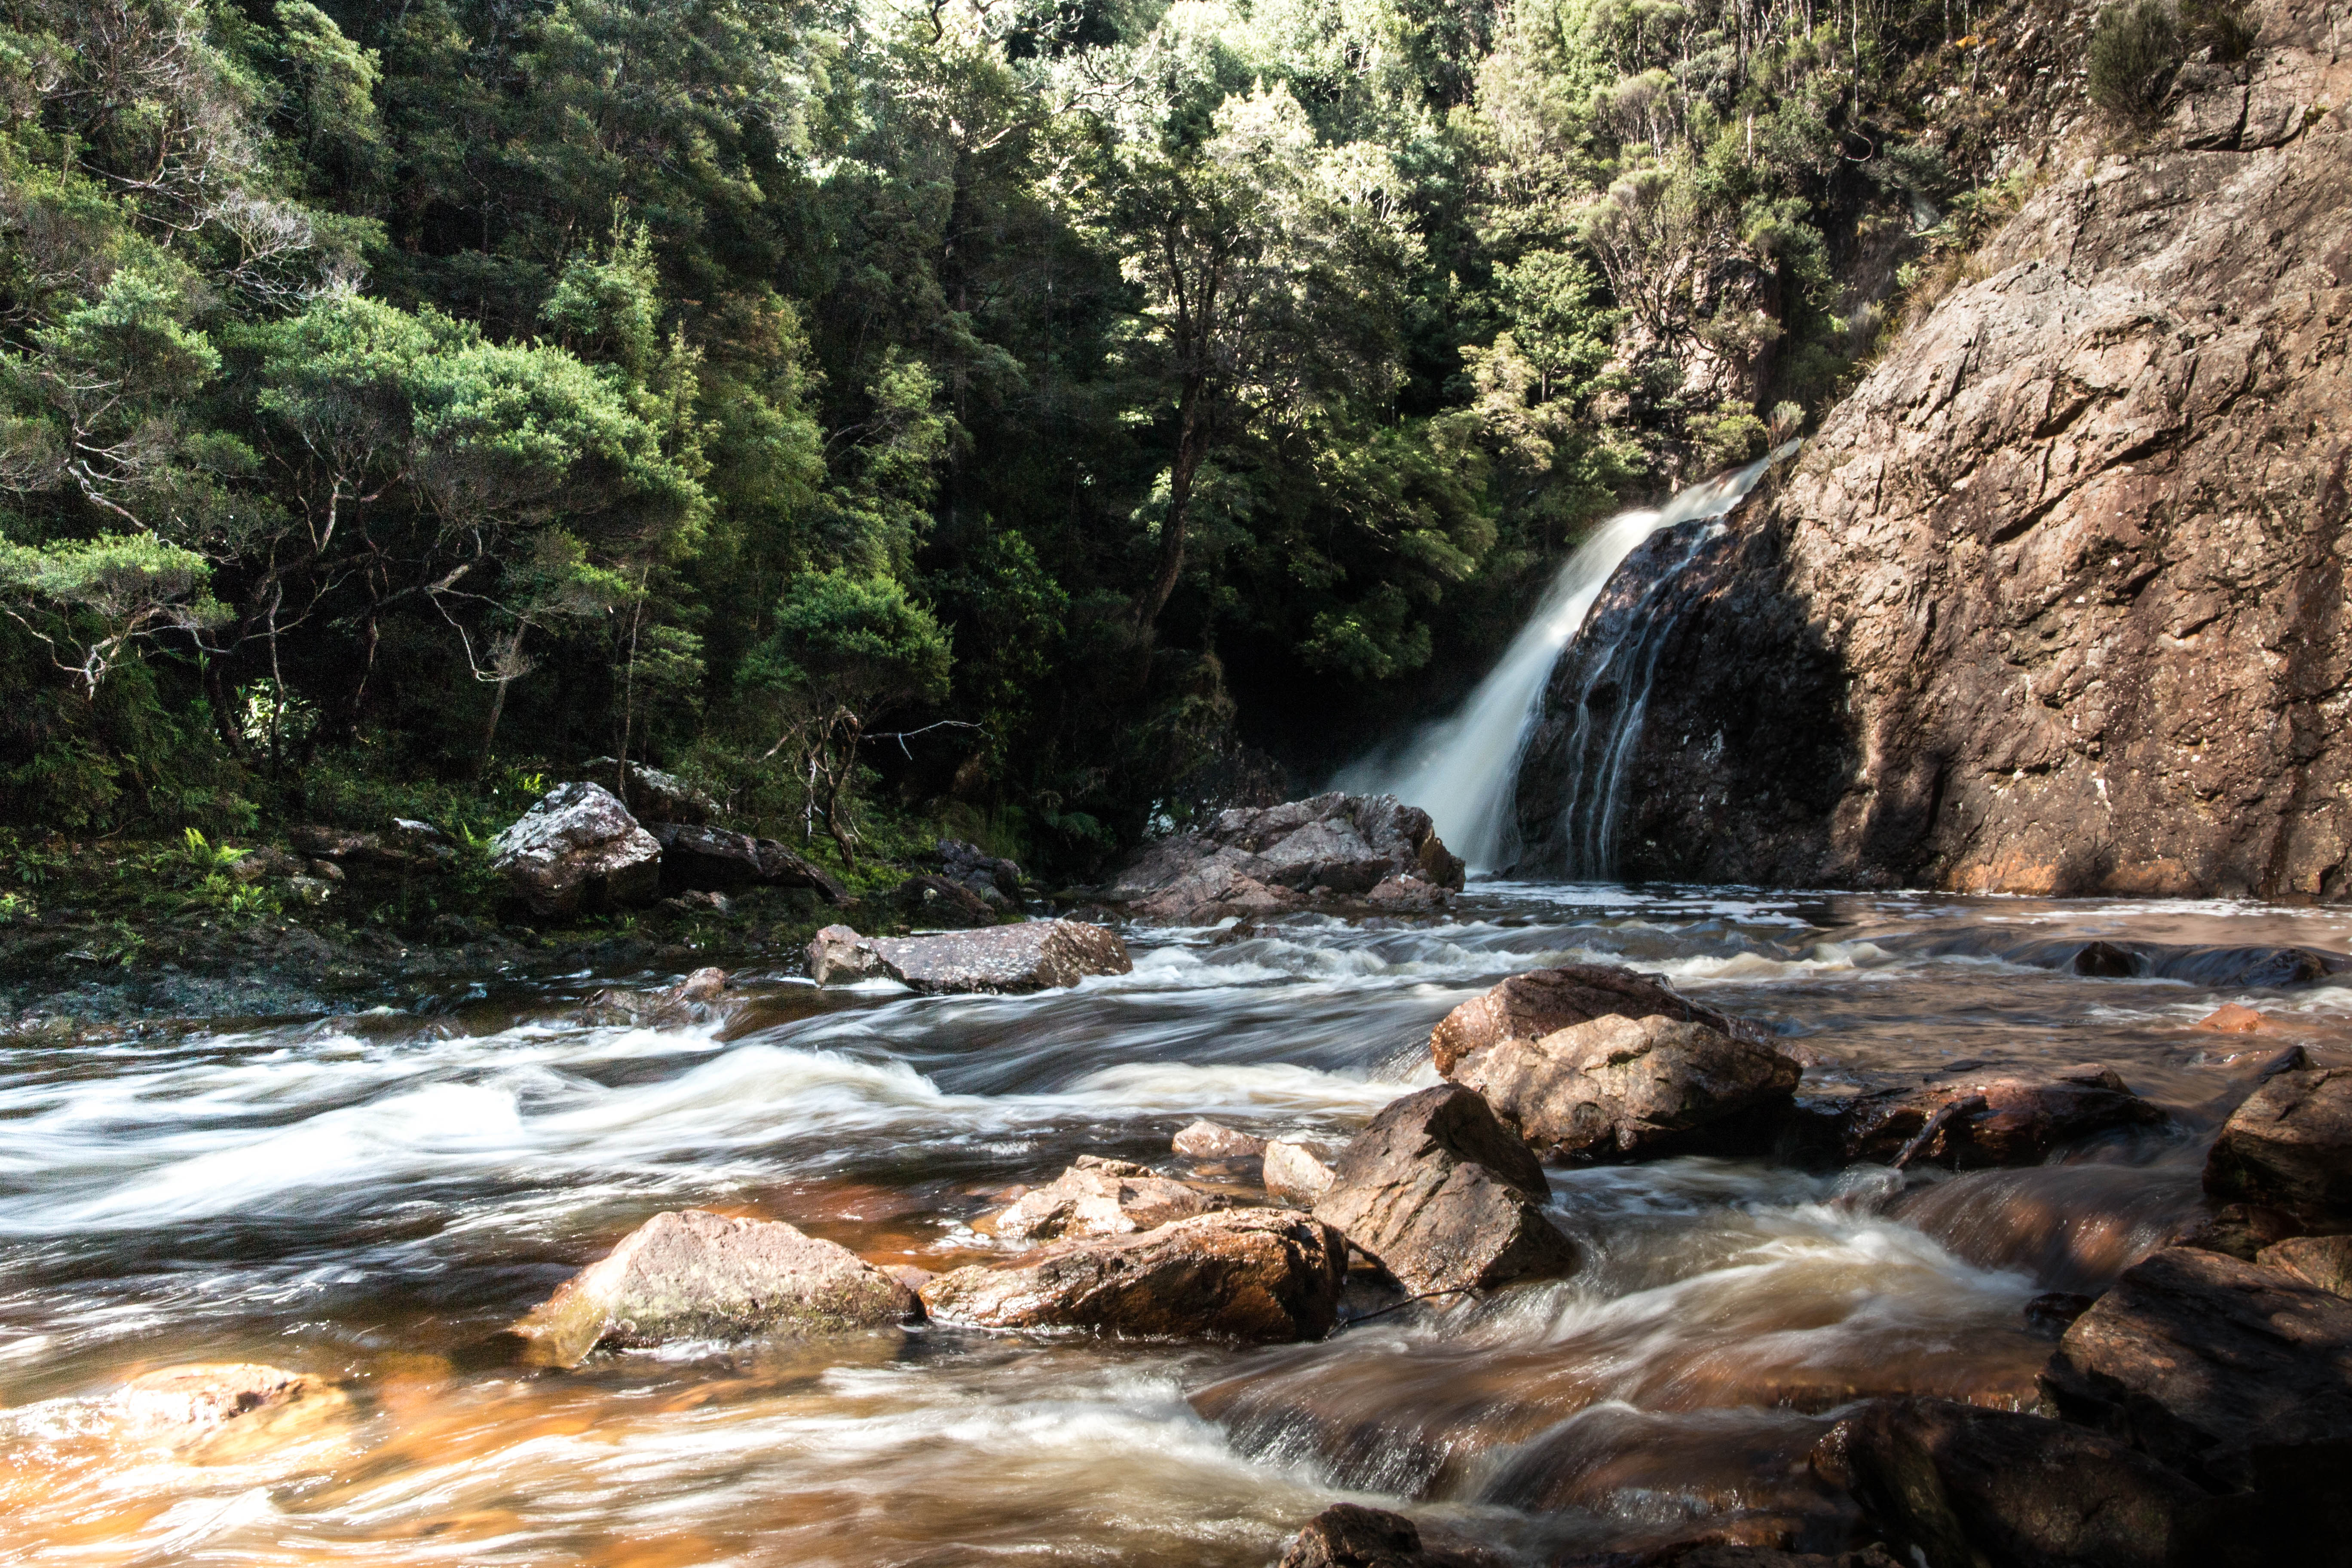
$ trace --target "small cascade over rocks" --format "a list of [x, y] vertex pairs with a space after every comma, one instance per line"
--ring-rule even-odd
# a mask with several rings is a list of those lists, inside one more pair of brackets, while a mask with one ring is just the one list
[[1425, 805], [1444, 841], [1475, 870], [1496, 870], [1511, 865], [1522, 847], [1514, 812], [1514, 790], [1530, 732], [1542, 713], [1546, 685], [1622, 563], [1654, 535], [1681, 524], [1720, 519], [1735, 509], [1773, 465], [1797, 449], [1790, 441], [1764, 458], [1685, 489], [1660, 508], [1629, 510], [1603, 522], [1561, 566], [1547, 594], [1496, 664], [1454, 714], [1423, 728], [1402, 744], [1387, 745], [1347, 766], [1330, 787], [1360, 794], [1390, 794]]

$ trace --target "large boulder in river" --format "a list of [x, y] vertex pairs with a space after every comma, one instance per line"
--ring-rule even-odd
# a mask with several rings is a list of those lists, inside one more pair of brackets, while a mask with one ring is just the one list
[[2263, 1561], [2256, 1543], [2242, 1536], [2246, 1510], [2217, 1498], [2115, 1437], [2070, 1423], [1940, 1399], [1904, 1398], [1874, 1400], [1843, 1418], [1817, 1446], [1811, 1461], [1818, 1474], [1851, 1490], [1870, 1524], [1898, 1556], [1940, 1568], [2000, 1563], [2015, 1568], [2190, 1568], [2199, 1564], [2255, 1568]]
[[1530, 971], [1505, 979], [1482, 994], [1454, 1007], [1431, 1032], [1431, 1051], [1438, 1073], [1450, 1077], [1456, 1063], [1472, 1051], [1510, 1038], [1535, 1040], [1598, 1017], [1619, 1016], [1637, 1019], [1654, 1016], [1701, 1023], [1734, 1037], [1763, 1045], [1770, 1037], [1762, 1027], [1685, 999], [1654, 978], [1615, 964], [1572, 964]]
[[820, 984], [838, 976], [884, 973], [918, 991], [931, 994], [978, 992], [1017, 994], [1075, 984], [1089, 975], [1127, 974], [1133, 967], [1125, 944], [1116, 933], [1098, 926], [1067, 920], [1024, 921], [975, 931], [902, 938], [867, 938], [845, 926], [824, 927], [809, 945], [806, 955], [810, 973]]
[[1353, 900], [1399, 910], [1436, 909], [1463, 886], [1464, 864], [1444, 847], [1427, 814], [1390, 795], [1357, 796], [1333, 793], [1265, 808], [1235, 808], [1223, 812], [1203, 828], [1159, 839], [1147, 846], [1116, 875], [1102, 895], [1139, 918], [1199, 925], [1232, 916], [1255, 916]]
[[2352, 1302], [2291, 1274], [2198, 1248], [2161, 1249], [2130, 1269], [2068, 1329], [2041, 1381], [2045, 1400], [2060, 1415], [2118, 1436], [2152, 1458], [2215, 1491], [2256, 1489], [2276, 1510], [2290, 1510], [2297, 1540], [2332, 1533], [2336, 1548], [2352, 1536]]
[[572, 1365], [597, 1347], [642, 1347], [687, 1339], [739, 1339], [756, 1335], [831, 1332], [895, 1324], [920, 1315], [915, 1298], [902, 1283], [837, 1244], [809, 1237], [790, 1224], [724, 1216], [698, 1210], [658, 1214], [629, 1235], [607, 1257], [574, 1276], [514, 1328], [533, 1345], [534, 1358], [549, 1364]]
[[1843, 1110], [1844, 1152], [1847, 1159], [1908, 1165], [1915, 1163], [1962, 1169], [2037, 1164], [2062, 1145], [2116, 1130], [2159, 1125], [2168, 1120], [2163, 1109], [2136, 1095], [2111, 1068], [2093, 1064], [2060, 1069], [2046, 1077], [1968, 1076], [1916, 1088], [1855, 1096]]
[[[2240, 1202], [2282, 1211], [2313, 1230], [2352, 1229], [2352, 1069], [2297, 1067], [2272, 1073], [2231, 1115], [2209, 1154], [2204, 1178], [2207, 1193], [2225, 1202]], [[2305, 1061], [2299, 1052], [2290, 1060]]]
[[1335, 1326], [1345, 1274], [1347, 1244], [1336, 1230], [1294, 1211], [1245, 1207], [1179, 1220], [1139, 1234], [1056, 1244], [994, 1263], [956, 1269], [924, 1285], [921, 1300], [940, 1321], [1000, 1329], [1085, 1328], [1124, 1336], [1157, 1338], [1208, 1336], [1260, 1343], [1319, 1339]]
[[1455, 1061], [1449, 1077], [1483, 1095], [1496, 1116], [1546, 1158], [1627, 1159], [1678, 1152], [1745, 1152], [1769, 1142], [1790, 1107], [1801, 1070], [1798, 1063], [1768, 1047], [1740, 1040], [1706, 1025], [1653, 1015], [1638, 1019], [1609, 1015], [1532, 1039], [1513, 1037], [1479, 1048]]
[[650, 900], [659, 889], [661, 844], [635, 820], [618, 798], [596, 784], [573, 783], [558, 785], [492, 841], [493, 866], [504, 874], [514, 892], [540, 915], [556, 917], [599, 912]]
[[1541, 1211], [1549, 1190], [1540, 1164], [1526, 1144], [1501, 1124], [1477, 1092], [1447, 1083], [1394, 1100], [1376, 1116], [1332, 1163], [1332, 1182], [1312, 1210], [1413, 1294], [1501, 1286], [1518, 1279], [1565, 1274], [1576, 1262], [1576, 1247]]
[[1083, 1154], [1051, 1184], [1028, 1190], [990, 1221], [990, 1227], [1000, 1238], [1038, 1240], [1125, 1235], [1202, 1214], [1220, 1205], [1214, 1198], [1134, 1163]]

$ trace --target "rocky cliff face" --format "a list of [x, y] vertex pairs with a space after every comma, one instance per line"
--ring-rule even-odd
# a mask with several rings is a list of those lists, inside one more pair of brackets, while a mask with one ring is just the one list
[[[1927, 882], [1973, 890], [2345, 895], [2352, 890], [2352, 645], [2347, 641], [2347, 461], [2352, 461], [2352, 25], [2318, 0], [2273, 0], [2243, 69], [2190, 67], [2176, 118], [2151, 146], [2079, 160], [2034, 195], [1978, 259], [1979, 275], [1893, 346], [1790, 472], [1715, 538], [1662, 534], [1633, 560], [1604, 605], [1626, 636], [1647, 638], [1645, 722], [1618, 764], [1612, 867], [1619, 874], [1811, 883]], [[1577, 830], [1561, 815], [1579, 768], [1578, 698], [1607, 707], [1641, 683], [1591, 679], [1600, 624], [1556, 675], [1517, 798], [1529, 868], [1580, 869]]]

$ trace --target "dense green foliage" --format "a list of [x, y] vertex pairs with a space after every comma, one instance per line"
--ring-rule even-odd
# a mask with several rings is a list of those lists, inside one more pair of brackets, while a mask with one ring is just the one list
[[1306, 767], [1506, 636], [1546, 566], [1607, 510], [1759, 451], [1828, 399], [1874, 343], [1899, 267], [1938, 241], [1985, 157], [1959, 112], [1931, 128], [1921, 106], [1970, 90], [1965, 7], [1939, 0], [1527, 0], [1499, 7], [1431, 0], [940, 0], [924, 8], [799, 0], [413, 0], [396, 8], [283, 0], [0, 0], [0, 818], [44, 828], [248, 826], [256, 813], [335, 814], [355, 778], [488, 779], [493, 757], [644, 756], [722, 788], [747, 815], [857, 840], [845, 801], [871, 768], [907, 802], [952, 800], [1040, 859], [1069, 863], [1264, 773], [1246, 741]]

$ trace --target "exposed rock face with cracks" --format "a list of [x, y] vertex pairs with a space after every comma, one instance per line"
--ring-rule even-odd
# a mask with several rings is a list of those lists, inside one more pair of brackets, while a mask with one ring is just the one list
[[1619, 965], [1572, 964], [1534, 970], [1508, 977], [1478, 996], [1458, 1005], [1433, 1027], [1431, 1037], [1432, 1058], [1441, 1075], [1451, 1076], [1457, 1063], [1469, 1053], [1510, 1038], [1534, 1040], [1595, 1018], [1615, 1016], [1638, 1019], [1654, 1016], [1701, 1023], [1736, 1038], [1759, 1045], [1769, 1043], [1769, 1033], [1759, 1026], [1685, 999], [1654, 979]]
[[905, 938], [867, 938], [843, 925], [821, 929], [805, 952], [809, 972], [817, 982], [883, 973], [918, 991], [933, 994], [979, 992], [1016, 994], [1074, 984], [1090, 975], [1125, 974], [1133, 968], [1125, 944], [1114, 931], [1080, 921], [1055, 920], [1023, 921], [973, 931]]
[[558, 785], [492, 841], [493, 865], [506, 876], [515, 893], [543, 917], [590, 913], [648, 901], [658, 889], [662, 847], [658, 841], [636, 823], [617, 797], [594, 784], [576, 783]]
[[[2210, 82], [2170, 143], [2101, 157], [2088, 142], [2053, 155], [2055, 174], [1970, 263], [1984, 275], [1942, 300], [1832, 416], [1794, 471], [1676, 576], [1644, 725], [1624, 776], [1616, 861], [1622, 874], [1795, 885], [1916, 883], [2027, 893], [2346, 895], [2352, 887], [2352, 637], [2344, 589], [2352, 517], [2352, 56], [2337, 53], [2336, 8], [2316, 0], [2274, 0], [2248, 13], [2260, 30], [2244, 81]], [[1520, 781], [1520, 831], [1531, 844], [1557, 835], [1561, 763], [1538, 748]]]
[[1010, 1240], [1125, 1235], [1201, 1214], [1219, 1205], [1216, 1199], [1133, 1163], [1083, 1154], [1052, 1184], [1029, 1190], [993, 1217], [991, 1226], [997, 1237]]

